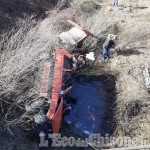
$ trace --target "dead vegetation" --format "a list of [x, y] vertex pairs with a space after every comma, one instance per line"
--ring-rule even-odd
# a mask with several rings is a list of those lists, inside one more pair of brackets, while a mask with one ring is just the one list
[[1, 0], [0, 5], [0, 20], [1, 24], [0, 25], [0, 32], [7, 31], [13, 27], [19, 18], [21, 19], [25, 19], [26, 17], [24, 16], [29, 16], [34, 15], [34, 17], [36, 20], [43, 19], [47, 17], [47, 11], [57, 8], [62, 9], [66, 8], [70, 6], [70, 1], [68, 0], [42, 0], [44, 1], [36, 0], [11, 0], [5, 1], [7, 0]]
[[28, 17], [24, 20], [18, 20], [16, 29], [14, 28], [10, 31], [8, 33], [4, 33], [1, 37], [1, 44], [0, 67], [0, 103], [1, 111], [0, 109], [1, 119], [0, 117], [1, 126], [0, 128], [1, 134], [11, 135], [15, 137], [19, 134], [19, 139], [22, 135], [22, 131], [17, 130], [14, 128], [20, 128], [24, 130], [30, 130], [32, 126], [32, 120], [34, 113], [30, 114], [26, 111], [26, 107], [31, 105], [34, 101], [39, 101], [39, 94], [41, 86], [41, 78], [44, 62], [50, 61], [53, 55], [53, 51], [57, 41], [56, 41], [59, 31], [58, 29], [54, 30], [55, 19], [52, 14], [50, 17], [49, 15], [50, 23], [49, 20], [45, 20], [45, 22], [41, 22], [40, 21], [38, 25], [33, 18]]
[[[16, 26], [10, 31], [1, 35], [0, 50], [0, 115], [0, 131], [2, 135], [7, 133], [18, 137], [13, 140], [11, 136], [8, 143], [6, 139], [9, 136], [4, 136], [1, 141], [5, 141], [5, 144], [0, 144], [3, 149], [7, 149], [4, 145], [11, 143], [10, 149], [30, 149], [32, 148], [27, 146], [28, 139], [24, 135], [23, 129], [29, 130], [32, 125], [32, 120], [33, 114], [28, 114], [26, 111], [26, 106], [30, 106], [34, 102], [39, 100], [39, 95], [41, 83], [42, 66], [44, 62], [50, 61], [52, 62], [53, 53], [55, 48], [60, 46], [57, 42], [57, 38], [60, 32], [67, 29], [67, 25], [64, 23], [66, 19], [70, 18], [94, 34], [96, 38], [89, 37], [85, 43], [84, 49], [94, 50], [96, 54], [97, 58], [96, 62], [91, 66], [87, 72], [91, 74], [111, 74], [117, 77], [114, 84], [116, 89], [112, 93], [111, 88], [106, 89], [110, 98], [115, 96], [114, 105], [117, 107], [107, 109], [112, 109], [115, 115], [112, 121], [109, 125], [114, 126], [112, 123], [115, 119], [115, 128], [114, 136], [131, 136], [137, 137], [139, 136], [146, 137], [150, 140], [149, 132], [150, 130], [149, 103], [150, 97], [148, 92], [144, 85], [144, 80], [141, 71], [141, 67], [146, 62], [150, 65], [149, 52], [149, 38], [150, 33], [149, 28], [149, 19], [146, 18], [147, 13], [147, 9], [137, 10], [132, 7], [132, 11], [129, 10], [127, 5], [123, 3], [121, 7], [117, 8], [110, 14], [107, 10], [108, 4], [103, 5], [101, 9], [96, 10], [91, 13], [83, 13], [82, 8], [74, 2], [71, 7], [64, 10], [57, 9], [48, 12], [48, 16], [45, 20], [36, 21], [31, 17], [27, 16], [23, 19], [19, 19]], [[112, 50], [112, 57], [109, 63], [105, 64], [101, 64], [101, 55], [103, 39], [110, 33], [117, 34], [119, 39], [115, 50]], [[21, 148], [16, 146], [17, 142], [24, 144]], [[34, 140], [32, 149], [37, 149], [36, 145]], [[135, 2], [129, 2], [130, 6], [135, 6]], [[145, 16], [138, 16], [142, 13]], [[23, 135], [25, 137], [20, 140]], [[16, 128], [21, 129], [16, 131]], [[144, 0], [143, 6], [146, 2]], [[114, 147], [118, 145], [115, 143]], [[97, 2], [100, 4], [103, 2]]]
[[[94, 45], [96, 51], [99, 51], [98, 56], [97, 62], [99, 62], [99, 65], [93, 66], [90, 69], [90, 74], [100, 74], [104, 73], [107, 77], [107, 74], [113, 73], [116, 77], [116, 90], [114, 94], [112, 89], [108, 93], [108, 95], [113, 96], [117, 93], [115, 104], [116, 107], [112, 108], [115, 113], [114, 118], [110, 123], [112, 126], [116, 125], [115, 128], [116, 128], [112, 136], [119, 137], [127, 136], [134, 137], [138, 137], [147, 138], [147, 144], [149, 144], [150, 138], [148, 132], [150, 127], [149, 108], [149, 99], [150, 101], [149, 90], [145, 86], [145, 80], [142, 74], [142, 66], [148, 63], [150, 65], [149, 57], [149, 53], [150, 43], [149, 45], [150, 32], [148, 28], [149, 24], [149, 20], [144, 17], [138, 15], [141, 14], [146, 14], [150, 8], [140, 9], [137, 10], [136, 7], [142, 5], [141, 7], [148, 2], [144, 1], [143, 3], [137, 2], [131, 3], [133, 10], [131, 14], [128, 10], [128, 6], [124, 7], [128, 3], [124, 3], [119, 9], [119, 11], [116, 7], [112, 13], [107, 13], [107, 7], [103, 7], [99, 13], [96, 13], [91, 16], [89, 20], [87, 17], [83, 24], [86, 28], [96, 35], [102, 40], [108, 33], [113, 33], [118, 35], [118, 39], [117, 46], [112, 52], [112, 57], [109, 63], [102, 65], [100, 61], [101, 46], [101, 42], [95, 46], [96, 39], [89, 44]], [[122, 147], [125, 145], [119, 145], [119, 142], [112, 146], [118, 146]], [[116, 119], [116, 124], [112, 122]]]

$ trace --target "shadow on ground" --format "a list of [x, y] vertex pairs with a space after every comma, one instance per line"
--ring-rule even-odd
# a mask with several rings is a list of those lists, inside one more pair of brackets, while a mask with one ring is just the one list
[[133, 49], [126, 49], [124, 50], [117, 50], [117, 54], [120, 55], [126, 56], [137, 55], [143, 54], [144, 53], [137, 51], [139, 50]]

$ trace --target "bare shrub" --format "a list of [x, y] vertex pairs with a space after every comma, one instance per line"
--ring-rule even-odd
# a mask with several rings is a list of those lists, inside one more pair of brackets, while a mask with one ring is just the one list
[[[45, 62], [50, 62], [53, 66], [53, 57], [55, 48], [60, 47], [58, 43], [58, 35], [62, 32], [66, 25], [64, 22], [66, 21], [66, 17], [69, 10], [70, 14], [68, 17], [70, 18], [72, 17], [72, 13], [74, 10], [70, 9], [60, 12], [58, 8], [49, 13], [49, 16], [45, 19], [37, 22], [34, 20], [34, 16], [25, 16], [24, 19], [19, 19], [16, 24], [14, 28], [8, 32], [3, 33], [0, 38], [1, 38], [0, 43], [0, 112], [1, 116], [0, 121], [0, 130], [1, 134], [6, 134], [6, 137], [2, 137], [2, 141], [7, 141], [6, 139], [10, 136], [9, 142], [11, 143], [9, 147], [11, 150], [19, 139], [20, 140], [21, 136], [25, 136], [24, 130], [29, 130], [33, 129], [32, 122], [33, 117], [36, 112], [28, 113], [26, 109], [40, 101], [41, 101], [42, 105], [39, 109], [43, 109], [43, 100], [45, 105], [47, 105], [47, 101], [39, 98], [39, 95], [41, 87], [41, 80], [43, 68]], [[6, 145], [0, 144], [2, 148], [6, 149]], [[22, 142], [26, 142], [26, 138], [22, 138]], [[29, 149], [26, 146], [25, 149]]]
[[[116, 84], [116, 91], [117, 95], [116, 100], [117, 107], [113, 108], [115, 112], [115, 117], [117, 124], [114, 134], [116, 136], [122, 136], [131, 134], [136, 136], [140, 133], [142, 136], [149, 131], [149, 125], [145, 122], [144, 127], [139, 127], [135, 129], [136, 124], [140, 121], [144, 121], [150, 119], [147, 115], [149, 112], [149, 95], [142, 85], [143, 79], [140, 74], [140, 66], [145, 63], [145, 61], [149, 63], [149, 28], [147, 28], [148, 24], [138, 21], [138, 25], [128, 12], [126, 10], [120, 11], [123, 13], [118, 13], [118, 10], [114, 10], [111, 14], [107, 11], [107, 7], [103, 6], [101, 10], [97, 10], [91, 15], [83, 13], [80, 6], [73, 4], [73, 7], [60, 11], [60, 7], [48, 12], [49, 16], [45, 19], [38, 22], [38, 23], [31, 17], [26, 16], [25, 20], [19, 20], [15, 28], [8, 33], [4, 33], [1, 37], [0, 46], [0, 112], [1, 116], [0, 121], [1, 128], [0, 129], [1, 133], [8, 132], [13, 135], [20, 131], [15, 130], [18, 126], [27, 130], [32, 120], [33, 114], [28, 114], [25, 108], [39, 101], [39, 95], [41, 83], [41, 78], [43, 67], [43, 63], [48, 61], [53, 64], [53, 57], [54, 49], [61, 46], [57, 42], [58, 35], [63, 31], [67, 31], [69, 27], [65, 22], [67, 19], [71, 19], [94, 34], [95, 38], [91, 38], [91, 36], [86, 40], [84, 48], [95, 50], [99, 57], [102, 49], [102, 41], [106, 39], [107, 35], [116, 31], [116, 23], [119, 40], [118, 41], [118, 48], [124, 55], [119, 54], [114, 50], [115, 55], [110, 62], [102, 67], [97, 65], [94, 70], [87, 70], [87, 72], [100, 74], [104, 71], [107, 74], [118, 74]], [[133, 48], [142, 52], [135, 55], [126, 55], [127, 51], [131, 49], [133, 52]], [[141, 108], [136, 113], [136, 106]], [[60, 6], [62, 4], [60, 0]], [[147, 48], [140, 48], [145, 47]]]
[[26, 120], [31, 120], [30, 116], [26, 113], [25, 106], [32, 103], [32, 101], [36, 101], [38, 100], [41, 83], [42, 67], [44, 62], [49, 61], [52, 57], [54, 48], [57, 42], [57, 31], [54, 30], [54, 18], [52, 14], [49, 19], [53, 22], [47, 22], [47, 20], [37, 25], [32, 17], [28, 17], [24, 20], [18, 20], [16, 27], [19, 27], [19, 29], [13, 29], [8, 33], [3, 34], [1, 37], [1, 48], [0, 71], [0, 94], [1, 110], [2, 118], [6, 124], [5, 126], [10, 127], [8, 126], [19, 124], [26, 124], [29, 122]]

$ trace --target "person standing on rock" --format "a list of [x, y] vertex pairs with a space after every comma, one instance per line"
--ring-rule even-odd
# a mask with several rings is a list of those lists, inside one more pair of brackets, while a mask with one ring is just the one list
[[112, 34], [109, 34], [107, 37], [107, 38], [104, 43], [103, 46], [103, 50], [102, 57], [103, 61], [107, 59], [107, 61], [110, 57], [110, 48], [114, 48], [115, 46], [115, 41], [117, 38], [117, 36]]
[[118, 0], [113, 0], [114, 4], [114, 6], [118, 6]]

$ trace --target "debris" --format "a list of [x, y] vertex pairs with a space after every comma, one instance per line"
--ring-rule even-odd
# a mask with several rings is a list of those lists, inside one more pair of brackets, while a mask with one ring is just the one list
[[37, 100], [39, 101], [36, 101], [30, 104], [31, 105], [26, 105], [25, 108], [27, 113], [30, 113], [35, 112], [42, 108], [43, 108], [44, 104], [45, 106], [46, 101], [42, 100]]
[[67, 22], [73, 25], [74, 27], [70, 29], [70, 30], [66, 32], [62, 32], [58, 37], [59, 38], [59, 42], [67, 48], [69, 47], [77, 44], [83, 40], [88, 36], [88, 33], [85, 32], [84, 29], [75, 23], [69, 20]]
[[89, 52], [91, 53], [86, 54], [86, 59], [88, 59], [92, 61], [96, 60], [95, 59], [94, 54], [94, 52]]
[[34, 120], [36, 124], [40, 124], [46, 122], [46, 115], [44, 115], [43, 111], [40, 111], [39, 113], [34, 116]]
[[59, 39], [60, 43], [67, 47], [73, 45], [74, 45], [79, 42], [87, 36], [85, 33], [86, 32], [84, 32], [79, 29], [74, 27], [75, 28], [73, 28], [67, 32], [64, 32], [59, 35]]

